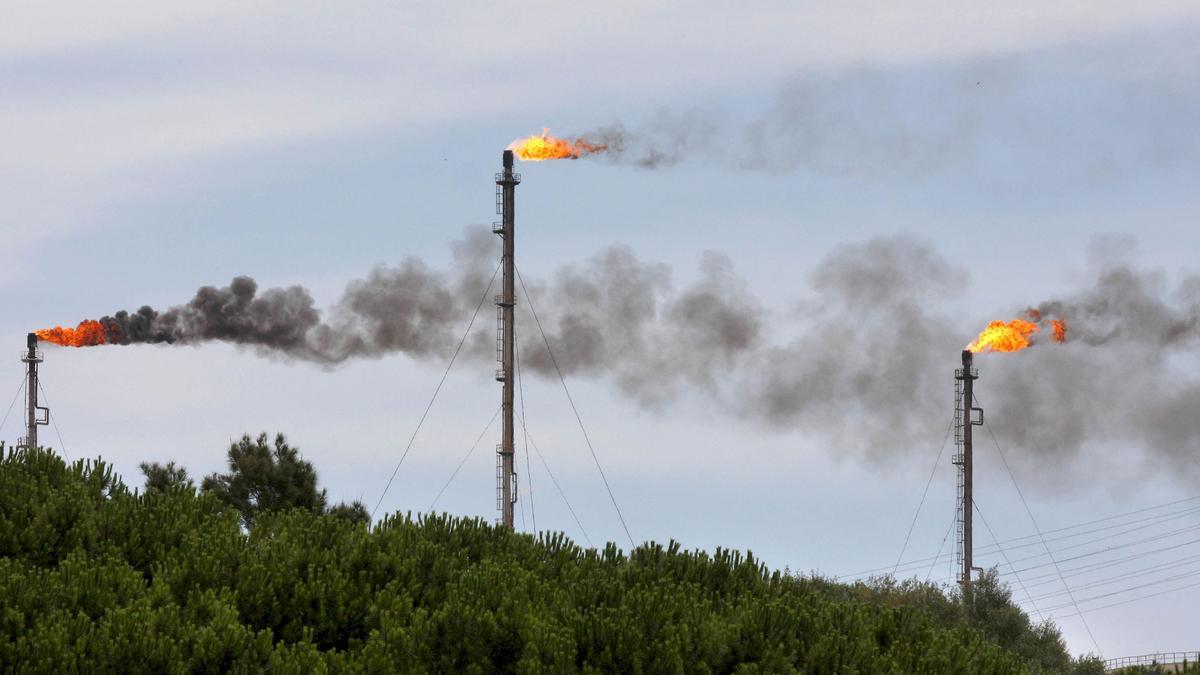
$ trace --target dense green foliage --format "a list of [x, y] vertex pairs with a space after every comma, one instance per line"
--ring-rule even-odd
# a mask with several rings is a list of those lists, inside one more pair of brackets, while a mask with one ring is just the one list
[[147, 490], [158, 490], [162, 491], [177, 490], [194, 490], [194, 484], [188, 475], [186, 468], [177, 465], [172, 461], [164, 465], [154, 462], [142, 462], [139, 467], [145, 477], [145, 486]]
[[369, 528], [342, 515], [305, 508], [257, 512], [247, 530], [240, 511], [177, 480], [139, 494], [126, 488], [104, 463], [78, 461], [69, 467], [48, 451], [18, 451], [5, 453], [0, 468], [0, 666], [15, 671], [215, 672], [219, 671], [328, 672], [602, 672], [1015, 673], [1028, 671], [1023, 660], [939, 609], [858, 595], [864, 591], [770, 571], [751, 556], [723, 550], [708, 554], [649, 544], [624, 555], [612, 544], [602, 550], [582, 549], [561, 535], [532, 536], [513, 533], [476, 519], [389, 517]]
[[[321, 512], [326, 509], [326, 491], [318, 488], [316, 471], [311, 463], [300, 459], [299, 449], [290, 445], [283, 434], [277, 434], [273, 446], [267, 444], [267, 433], [262, 433], [254, 440], [246, 434], [228, 449], [228, 474], [213, 473], [203, 480], [202, 489], [238, 511], [242, 517], [243, 525], [249, 528], [260, 513], [281, 511], [296, 508]], [[146, 491], [194, 491], [194, 485], [186, 469], [172, 461], [164, 465], [154, 462], [142, 462], [139, 467], [145, 477]], [[371, 516], [363, 503], [356, 501], [328, 507], [328, 513], [356, 524], [368, 524]]]
[[1002, 583], [996, 569], [984, 571], [973, 583], [969, 595], [965, 600], [955, 591], [948, 594], [936, 584], [914, 580], [897, 581], [889, 576], [851, 584], [840, 584], [818, 578], [812, 580], [828, 598], [865, 602], [886, 607], [909, 607], [922, 609], [932, 617], [935, 625], [947, 628], [966, 625], [974, 629], [989, 641], [1018, 656], [1033, 673], [1070, 673], [1074, 675], [1098, 675], [1104, 673], [1103, 662], [1095, 655], [1072, 660], [1058, 628], [1050, 619], [1036, 624], [1012, 600], [1010, 589]]
[[[292, 508], [322, 511], [326, 508], [326, 492], [317, 488], [317, 473], [312, 464], [300, 458], [298, 449], [290, 446], [283, 434], [277, 434], [273, 445], [268, 445], [266, 432], [253, 439], [247, 434], [231, 445], [228, 451], [229, 472], [224, 474], [214, 473], [203, 479], [202, 489], [213, 494], [239, 511], [246, 526], [250, 528], [258, 514]], [[147, 472], [148, 485], [153, 476]]]

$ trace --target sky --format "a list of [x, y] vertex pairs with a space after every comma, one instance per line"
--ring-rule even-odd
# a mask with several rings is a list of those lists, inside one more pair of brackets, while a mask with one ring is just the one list
[[[0, 29], [0, 342], [13, 347], [7, 386], [15, 395], [23, 373], [17, 355], [27, 331], [149, 305], [162, 309], [188, 302], [198, 288], [252, 275], [261, 288], [302, 285], [331, 317], [346, 285], [414, 258], [447, 279], [455, 274], [454, 244], [495, 220], [493, 175], [508, 142], [545, 128], [568, 136], [621, 127], [632, 140], [627, 155], [519, 165], [517, 263], [560, 350], [578, 349], [561, 321], [594, 310], [566, 281], [593, 278], [606, 251], [624, 251], [663, 279], [650, 340], [606, 348], [590, 366], [568, 367], [567, 385], [634, 541], [678, 539], [686, 548], [748, 548], [772, 567], [837, 576], [936, 555], [954, 515], [955, 476], [945, 444], [960, 348], [984, 325], [1050, 299], [1085, 298], [1107, 269], [1137, 269], [1146, 294], [1195, 317], [1200, 105], [1200, 10], [1188, 2], [957, 3], [613, 3], [585, 7], [549, 3], [504, 3], [116, 2], [98, 6], [17, 0]], [[332, 499], [380, 503], [380, 512], [425, 512], [497, 410], [500, 389], [486, 358], [457, 361], [400, 469], [396, 468], [471, 314], [468, 306], [429, 354], [391, 352], [330, 367], [219, 342], [46, 350], [42, 380], [54, 423], [40, 438], [71, 458], [102, 456], [135, 485], [140, 461], [180, 461], [196, 478], [221, 469], [229, 442], [244, 433], [283, 432], [317, 468]], [[976, 505], [997, 540], [1014, 538], [1195, 497], [1196, 342], [1081, 341], [980, 358], [978, 392], [988, 425], [977, 448]], [[562, 530], [580, 542], [629, 544], [557, 377], [536, 369], [522, 379], [533, 456], [518, 433], [521, 529]], [[1077, 600], [1125, 591], [1054, 611], [1072, 652], [1120, 656], [1193, 648], [1197, 587], [1183, 588], [1193, 567], [1166, 567], [1191, 545], [1117, 569], [1144, 575], [1073, 591]], [[435, 510], [494, 519], [494, 425], [437, 501]], [[667, 311], [710, 282], [754, 325], [753, 348], [730, 353], [698, 339], [727, 315]], [[1199, 524], [1193, 511], [1109, 542], [1137, 553], [1157, 544], [1133, 542]], [[1122, 295], [1101, 305], [1133, 326], [1153, 326], [1157, 315], [1130, 310], [1143, 296]], [[472, 333], [486, 342], [495, 323], [486, 305]], [[917, 576], [952, 580], [947, 558]], [[23, 436], [17, 404], [0, 438]], [[638, 161], [650, 143], [666, 158], [651, 168]], [[518, 333], [535, 337], [531, 315], [519, 306]], [[600, 285], [619, 308], [622, 284]]]

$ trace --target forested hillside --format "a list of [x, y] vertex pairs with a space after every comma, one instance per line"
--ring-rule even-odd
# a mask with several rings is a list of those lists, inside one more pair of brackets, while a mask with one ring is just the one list
[[[216, 672], [221, 671], [348, 672], [949, 673], [1028, 673], [1032, 660], [969, 626], [950, 598], [914, 600], [914, 588], [851, 587], [769, 571], [753, 557], [729, 551], [687, 552], [674, 545], [645, 545], [625, 555], [611, 544], [603, 550], [583, 549], [561, 535], [519, 535], [475, 519], [448, 517], [388, 517], [369, 527], [360, 520], [322, 509], [289, 509], [259, 513], [252, 523], [217, 495], [177, 481], [139, 491], [127, 487], [101, 462], [66, 463], [48, 451], [6, 451], [0, 469], [0, 664], [6, 672]], [[1047, 637], [1064, 667], [1071, 668], [1055, 632]]]

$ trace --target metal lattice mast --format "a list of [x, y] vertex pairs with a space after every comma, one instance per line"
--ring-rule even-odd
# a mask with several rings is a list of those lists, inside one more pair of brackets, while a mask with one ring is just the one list
[[[958, 492], [956, 525], [957, 529], [957, 558], [960, 568], [958, 581], [965, 595], [970, 584], [973, 568], [973, 469], [972, 426], [983, 424], [983, 411], [973, 405], [973, 383], [978, 377], [978, 371], [973, 366], [973, 353], [965, 349], [962, 353], [962, 367], [955, 371], [956, 386], [955, 391], [956, 412], [955, 417], [955, 434], [957, 450], [952, 462], [958, 466]], [[978, 413], [978, 417], [973, 420], [972, 413]]]
[[49, 424], [49, 409], [38, 405], [38, 366], [43, 360], [42, 353], [37, 349], [38, 341], [36, 334], [30, 332], [27, 337], [27, 352], [22, 352], [21, 361], [26, 364], [26, 435], [17, 445], [32, 449], [38, 447], [38, 433], [37, 426]]
[[517, 498], [517, 479], [514, 466], [514, 354], [515, 336], [514, 332], [515, 276], [514, 246], [515, 232], [515, 188], [522, 178], [513, 171], [513, 152], [506, 149], [503, 154], [503, 171], [495, 176], [497, 188], [497, 211], [502, 217], [502, 221], [493, 224], [493, 231], [503, 238], [503, 269], [502, 294], [495, 297], [497, 308], [497, 359], [500, 366], [496, 373], [496, 379], [502, 382], [502, 440], [497, 449], [497, 508], [501, 513], [501, 523], [511, 530], [514, 526], [514, 508]]

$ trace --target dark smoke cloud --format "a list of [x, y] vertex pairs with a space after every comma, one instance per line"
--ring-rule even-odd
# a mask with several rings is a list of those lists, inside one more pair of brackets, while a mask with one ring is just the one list
[[[1093, 247], [1087, 286], [1077, 293], [1041, 303], [1037, 307], [1048, 315], [1061, 314], [1070, 317], [1069, 342], [1063, 346], [1032, 349], [1011, 361], [998, 359], [986, 385], [991, 413], [1007, 422], [1005, 435], [1017, 446], [1031, 450], [1031, 455], [1059, 463], [1094, 459], [1097, 445], [1112, 444], [1152, 451], [1143, 457], [1147, 464], [1164, 468], [1189, 481], [1197, 476], [1194, 459], [1200, 451], [1200, 383], [1194, 375], [1196, 349], [1200, 344], [1200, 277], [1189, 273], [1172, 285], [1161, 270], [1140, 268], [1125, 258], [1112, 256], [1113, 241], [1099, 240]], [[1128, 238], [1118, 247], [1131, 248]]]
[[[1092, 470], [1120, 451], [1119, 461], [1156, 473], [1164, 470], [1185, 481], [1198, 477], [1194, 459], [1200, 451], [1200, 380], [1195, 376], [1200, 338], [1200, 275], [1187, 275], [1172, 284], [1161, 270], [1141, 268], [1116, 251], [1132, 250], [1131, 240], [1096, 240], [1081, 290], [1035, 305], [1046, 317], [1065, 316], [1070, 322], [1066, 345], [1043, 341], [1017, 354], [983, 354], [975, 358], [983, 376], [976, 390], [993, 431], [1030, 474], [1050, 482], [1072, 467]], [[812, 272], [803, 332], [790, 343], [752, 350], [735, 398], [743, 415], [782, 429], [818, 432], [839, 452], [883, 462], [912, 448], [927, 448], [940, 440], [951, 413], [952, 374], [960, 349], [987, 320], [1020, 315], [1021, 307], [983, 315], [971, 325], [940, 310], [964, 288], [968, 275], [919, 241], [902, 235], [837, 248]]]
[[963, 345], [962, 327], [928, 310], [958, 293], [967, 279], [965, 273], [949, 264], [927, 245], [908, 236], [877, 238], [863, 244], [842, 246], [831, 253], [809, 276], [814, 296], [803, 316], [804, 332], [789, 344], [772, 346], [758, 354], [751, 375], [743, 385], [741, 413], [782, 429], [825, 431], [839, 449], [878, 459], [918, 445], [927, 445], [949, 419], [950, 379], [946, 373]]
[[[613, 247], [580, 267], [568, 267], [560, 272], [551, 288], [537, 287], [531, 291], [537, 305], [544, 307], [543, 327], [561, 369], [566, 373], [597, 377], [611, 376], [622, 391], [648, 407], [659, 407], [685, 390], [702, 390], [716, 395], [718, 375], [734, 370], [763, 343], [764, 310], [734, 271], [727, 256], [707, 251], [701, 259], [699, 280], [674, 293], [669, 266], [640, 262], [628, 247]], [[523, 365], [543, 373], [551, 373], [553, 365], [541, 337], [535, 334], [522, 341]]]
[[709, 160], [746, 169], [783, 172], [806, 168], [829, 174], [859, 174], [917, 175], [967, 161], [975, 152], [979, 126], [998, 96], [1008, 93], [1011, 74], [991, 79], [985, 95], [975, 87], [980, 70], [949, 73], [931, 82], [913, 83], [881, 70], [857, 69], [795, 78], [781, 87], [764, 110], [735, 116], [715, 110], [659, 111], [651, 120], [633, 127], [619, 122], [581, 134], [582, 138], [607, 145], [607, 152], [596, 156], [646, 169], [670, 167], [687, 160]]
[[188, 344], [218, 341], [249, 347], [262, 354], [332, 366], [354, 358], [376, 358], [399, 352], [418, 358], [443, 355], [482, 294], [495, 266], [495, 237], [486, 230], [470, 230], [465, 238], [453, 244], [454, 273], [437, 272], [415, 257], [394, 266], [378, 266], [364, 279], [351, 282], [324, 321], [309, 291], [298, 286], [260, 291], [252, 277], [237, 277], [227, 287], [202, 287], [188, 303], [160, 312], [145, 306], [133, 313], [122, 311], [100, 320], [118, 344], [149, 343]]
[[721, 153], [723, 149], [719, 138], [724, 123], [713, 113], [694, 111], [681, 114], [663, 110], [651, 121], [637, 129], [630, 129], [620, 123], [604, 126], [580, 135], [586, 140], [606, 146], [606, 151], [601, 156], [611, 161], [630, 164], [647, 169], [671, 166], [693, 155], [710, 156]]
[[[817, 434], [833, 451], [879, 463], [938, 442], [951, 418], [954, 369], [961, 349], [988, 320], [1018, 315], [1028, 308], [1011, 308], [966, 319], [943, 308], [968, 285], [968, 275], [921, 241], [903, 234], [835, 248], [810, 274], [794, 339], [777, 340], [790, 322], [770, 315], [721, 253], [704, 253], [695, 280], [677, 288], [669, 266], [641, 260], [629, 248], [617, 245], [581, 264], [563, 268], [549, 281], [526, 280], [558, 365], [565, 375], [609, 380], [642, 406], [658, 410], [681, 398], [713, 401], [740, 417], [776, 429]], [[983, 354], [976, 359], [983, 375], [977, 390], [990, 424], [1019, 462], [1037, 462], [1040, 467], [1096, 462], [1096, 454], [1116, 445], [1150, 453], [1144, 458], [1190, 480], [1200, 444], [1200, 382], [1192, 375], [1200, 332], [1200, 276], [1188, 276], [1171, 285], [1162, 271], [1142, 269], [1112, 252], [1130, 245], [1102, 241], [1095, 245], [1086, 282], [1079, 291], [1035, 304], [1046, 317], [1067, 316], [1070, 326], [1066, 345], [1044, 341], [1017, 354]], [[451, 271], [435, 271], [417, 259], [375, 269], [364, 279], [352, 282], [325, 317], [302, 287], [258, 291], [254, 281], [242, 276], [225, 288], [203, 287], [189, 303], [160, 312], [148, 308], [103, 319], [119, 327], [125, 342], [191, 344], [216, 340], [245, 346], [259, 353], [331, 367], [350, 359], [402, 354], [418, 359], [447, 358], [496, 269], [497, 242], [484, 228], [456, 243]], [[555, 369], [518, 286], [519, 350], [523, 370], [552, 377]], [[477, 365], [495, 357], [490, 297], [464, 354]]]
[[1165, 35], [1153, 44], [1114, 44], [1097, 51], [1049, 51], [1028, 56], [997, 57], [975, 61], [888, 68], [858, 67], [808, 71], [787, 81], [762, 103], [754, 101], [732, 108], [663, 109], [650, 119], [618, 121], [577, 135], [587, 140], [607, 144], [610, 150], [594, 157], [648, 169], [702, 161], [772, 172], [808, 170], [825, 175], [865, 175], [874, 178], [912, 179], [940, 172], [994, 168], [997, 181], [1027, 174], [1030, 167], [1052, 167], [1057, 177], [1104, 181], [1137, 170], [1188, 161], [1196, 157], [1194, 121], [1200, 114], [1200, 95], [1177, 84], [1200, 76], [1196, 59], [1176, 58], [1167, 69], [1154, 64], [1154, 55], [1192, 53], [1190, 36]]

